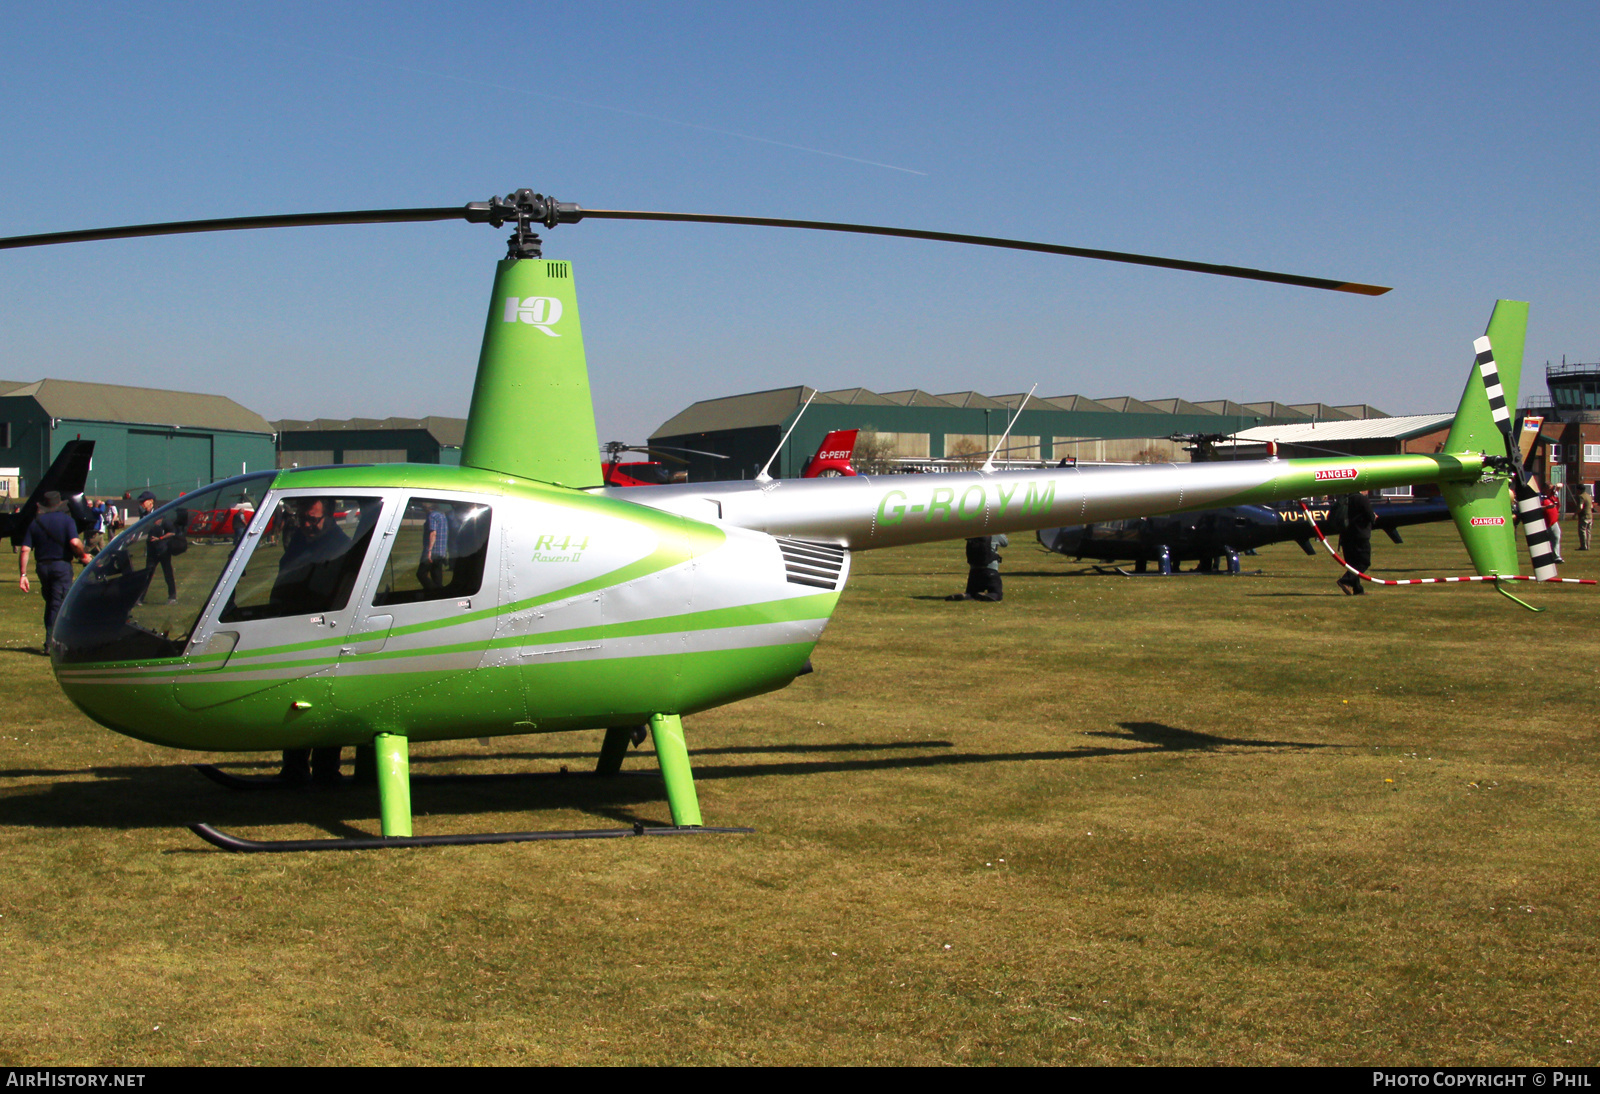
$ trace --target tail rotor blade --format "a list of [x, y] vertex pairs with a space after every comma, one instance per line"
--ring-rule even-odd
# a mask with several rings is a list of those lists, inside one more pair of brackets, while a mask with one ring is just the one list
[[1518, 516], [1527, 541], [1535, 579], [1541, 581], [1555, 579], [1558, 575], [1553, 537], [1539, 494], [1532, 487], [1522, 463], [1520, 450], [1513, 432], [1511, 414], [1506, 401], [1490, 339], [1486, 335], [1475, 340], [1474, 349], [1479, 370], [1484, 382], [1493, 421], [1504, 435], [1508, 457], [1512, 467], [1512, 484]]

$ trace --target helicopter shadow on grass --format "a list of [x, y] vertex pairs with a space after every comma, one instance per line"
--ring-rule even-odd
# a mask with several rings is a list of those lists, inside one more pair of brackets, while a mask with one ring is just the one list
[[[96, 781], [64, 781], [16, 788], [0, 801], [0, 825], [33, 828], [178, 829], [202, 819], [236, 829], [293, 825], [317, 828], [336, 836], [372, 835], [377, 827], [377, 795], [371, 786], [284, 788], [265, 793], [230, 793], [204, 781], [187, 764], [154, 767], [110, 766], [63, 772], [13, 770], [0, 772], [2, 778], [92, 774]], [[1037, 763], [1168, 752], [1253, 748], [1317, 748], [1330, 746], [1307, 742], [1234, 739], [1148, 722], [1126, 722], [1120, 732], [1092, 732], [1088, 735], [1134, 743], [1134, 747], [1099, 746], [995, 753], [927, 751], [952, 747], [948, 741], [742, 746], [698, 750], [694, 753], [696, 782], [972, 766], [996, 763]], [[523, 781], [510, 778], [425, 783], [414, 787], [412, 800], [420, 831], [430, 831], [429, 818], [566, 811], [605, 817], [621, 824], [666, 824], [667, 807], [652, 751], [629, 752], [628, 767], [617, 777], [599, 778], [582, 771]], [[418, 757], [422, 764], [495, 759], [593, 760], [594, 752], [465, 754]], [[802, 759], [748, 763], [705, 763], [707, 757], [834, 754], [889, 751], [897, 754], [840, 759]], [[474, 826], [478, 831], [496, 827], [492, 821]]]
[[1161, 751], [1215, 750], [1221, 748], [1263, 748], [1313, 750], [1337, 746], [1322, 742], [1283, 741], [1231, 738], [1178, 728], [1155, 722], [1130, 722], [1118, 723], [1127, 735], [1104, 732], [1088, 732], [1088, 736], [1112, 737], [1120, 739], [1130, 738], [1155, 747]]
[[[205, 781], [188, 764], [153, 767], [99, 768], [93, 781], [75, 779], [13, 788], [0, 802], [0, 825], [37, 828], [101, 828], [113, 831], [168, 828], [179, 829], [196, 822], [218, 823], [230, 829], [294, 825], [318, 829], [335, 836], [369, 836], [377, 833], [379, 809], [376, 787], [349, 784], [333, 789], [311, 786], [247, 793], [226, 790]], [[664, 792], [654, 770], [604, 779], [550, 772], [551, 778], [519, 783], [511, 780], [455, 781], [413, 787], [412, 802], [419, 832], [430, 832], [429, 817], [567, 810], [613, 817], [623, 825], [668, 823], [653, 814], [667, 812]], [[492, 823], [473, 825], [474, 831], [497, 827]]]
[[[200, 777], [189, 763], [159, 766], [107, 765], [73, 769], [15, 768], [0, 770], [3, 779], [57, 779], [47, 785], [16, 787], [0, 801], [0, 825], [43, 828], [101, 827], [110, 829], [179, 828], [206, 818], [225, 817], [228, 827], [307, 825], [341, 836], [373, 835], [378, 810], [376, 788], [346, 779], [340, 787], [272, 787], [253, 792], [224, 791]], [[653, 749], [630, 750], [623, 770], [616, 777], [595, 777], [590, 770], [598, 750], [550, 752], [462, 752], [412, 756], [413, 803], [421, 828], [427, 816], [472, 815], [484, 813], [571, 810], [607, 817], [625, 826], [665, 824], [666, 803]], [[948, 740], [904, 742], [850, 742], [714, 747], [695, 751], [696, 758], [714, 756], [909, 751], [952, 747]], [[428, 772], [430, 766], [479, 766], [487, 762], [522, 764], [519, 772]], [[697, 768], [697, 779], [761, 773], [763, 767]], [[228, 762], [227, 767], [269, 773], [279, 768], [278, 757]], [[584, 765], [570, 770], [565, 762], [574, 760]]]

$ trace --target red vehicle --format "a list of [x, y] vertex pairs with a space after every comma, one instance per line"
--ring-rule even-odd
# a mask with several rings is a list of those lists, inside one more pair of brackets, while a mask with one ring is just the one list
[[205, 510], [188, 510], [187, 535], [191, 538], [208, 538], [224, 540], [237, 540], [254, 515], [254, 508], [242, 508], [236, 507]]
[[858, 474], [851, 464], [858, 433], [857, 429], [831, 431], [823, 440], [816, 454], [809, 459], [802, 474], [802, 478], [853, 476]]
[[[621, 462], [624, 452], [640, 452], [681, 464], [688, 461], [659, 450], [645, 447], [627, 446], [619, 442], [609, 442], [606, 447], [607, 461], [604, 466], [603, 479], [606, 486], [628, 487], [650, 485], [664, 485], [673, 481], [673, 473], [662, 462], [648, 461]], [[708, 453], [695, 454], [713, 455]]]
[[[674, 481], [674, 473], [664, 463], [653, 461], [621, 462], [623, 452], [641, 452], [677, 463], [687, 462], [656, 448], [627, 446], [612, 441], [607, 447], [608, 460], [604, 468], [605, 485], [624, 487], [668, 484]], [[854, 476], [858, 473], [850, 464], [859, 430], [854, 429], [830, 432], [823, 440], [816, 453], [808, 459], [802, 473], [802, 478]], [[700, 455], [717, 455], [685, 449], [678, 449]]]

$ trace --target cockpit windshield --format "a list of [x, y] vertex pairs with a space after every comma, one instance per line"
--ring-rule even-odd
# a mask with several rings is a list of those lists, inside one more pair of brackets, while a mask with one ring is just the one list
[[219, 579], [244, 536], [258, 502], [267, 492], [278, 472], [268, 471], [229, 479], [187, 495], [150, 512], [103, 549], [74, 584], [65, 601], [53, 635], [56, 656], [65, 662], [135, 660], [180, 657]]

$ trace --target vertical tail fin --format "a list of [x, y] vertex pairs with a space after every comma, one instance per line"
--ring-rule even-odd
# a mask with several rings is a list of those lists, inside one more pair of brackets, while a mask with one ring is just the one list
[[852, 476], [857, 474], [851, 463], [858, 433], [857, 429], [830, 431], [822, 441], [816, 453], [808, 462], [802, 477], [807, 478], [817, 477]]
[[507, 258], [498, 264], [461, 456], [461, 465], [575, 487], [598, 485], [602, 479], [592, 401], [570, 264], [564, 261]]

